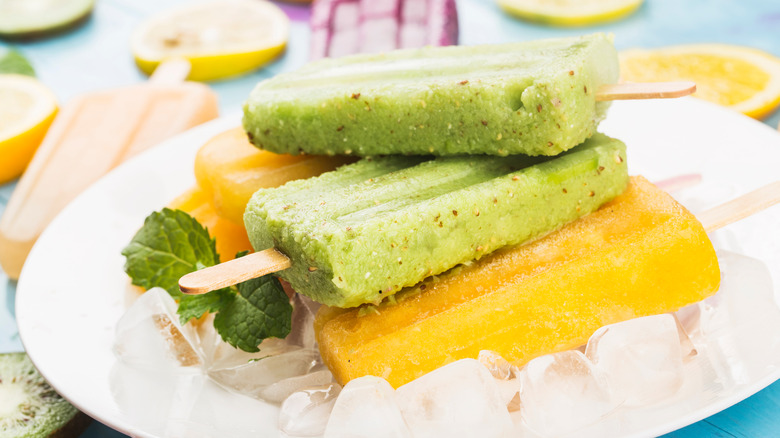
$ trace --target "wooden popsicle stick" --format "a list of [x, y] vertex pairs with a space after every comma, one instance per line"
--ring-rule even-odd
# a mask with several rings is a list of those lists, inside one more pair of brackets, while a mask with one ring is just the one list
[[180, 290], [186, 294], [202, 294], [240, 283], [244, 281], [289, 268], [291, 263], [288, 257], [273, 248], [257, 252], [187, 274], [180, 278], [179, 283]]
[[713, 231], [754, 214], [780, 202], [780, 181], [776, 181], [718, 206], [712, 208], [698, 215], [697, 216], [707, 232]]
[[187, 78], [191, 69], [191, 64], [188, 60], [181, 58], [173, 58], [163, 62], [156, 67], [149, 79], [149, 82], [156, 84], [169, 85], [184, 82]]
[[630, 83], [610, 84], [601, 86], [597, 91], [596, 96], [596, 101], [629, 100], [643, 99], [676, 98], [686, 96], [692, 94], [696, 91], [696, 84], [689, 81], [678, 81], [680, 82], [634, 83]]

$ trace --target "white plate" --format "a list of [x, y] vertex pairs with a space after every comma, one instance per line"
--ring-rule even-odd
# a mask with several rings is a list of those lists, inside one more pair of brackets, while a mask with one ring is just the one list
[[[179, 136], [116, 169], [70, 204], [42, 235], [30, 255], [17, 288], [17, 316], [22, 341], [33, 362], [57, 390], [86, 413], [127, 434], [146, 437], [197, 436], [277, 436], [277, 407], [223, 391], [193, 374], [172, 379], [162, 376], [150, 377], [116, 366], [112, 352], [113, 328], [131, 298], [120, 252], [151, 211], [157, 210], [194, 184], [193, 159], [195, 151], [212, 135], [238, 125], [238, 114], [206, 124]], [[686, 193], [689, 208], [696, 212], [775, 180], [780, 162], [780, 135], [764, 125], [730, 111], [692, 99], [615, 103], [603, 125], [604, 131], [627, 142], [631, 173], [642, 173], [652, 180], [693, 172], [703, 174], [703, 183]], [[778, 370], [770, 367], [762, 374], [755, 374], [729, 391], [713, 398], [699, 397], [680, 410], [651, 409], [633, 426], [621, 429], [625, 435], [657, 435], [690, 424], [742, 400], [780, 377]], [[736, 250], [771, 265], [776, 297], [780, 296], [780, 241], [775, 224], [780, 223], [780, 209], [774, 208], [730, 226], [725, 239], [738, 242]]]

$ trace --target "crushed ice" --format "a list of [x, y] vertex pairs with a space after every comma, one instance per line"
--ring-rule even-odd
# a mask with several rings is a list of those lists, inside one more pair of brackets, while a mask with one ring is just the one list
[[580, 434], [599, 421], [617, 413], [628, 416], [669, 399], [700, 391], [690, 376], [706, 374], [725, 389], [753, 380], [768, 368], [780, 365], [780, 340], [754, 334], [780, 332], [780, 309], [774, 296], [771, 274], [763, 262], [733, 253], [719, 252], [722, 274], [721, 290], [710, 298], [670, 314], [644, 317], [605, 326], [594, 333], [585, 347], [539, 357], [520, 368], [491, 351], [481, 351], [477, 360], [466, 359], [451, 363], [395, 390], [380, 377], [356, 378], [342, 389], [321, 361], [315, 343], [312, 322], [319, 305], [299, 295], [294, 295], [293, 329], [287, 339], [268, 339], [261, 344], [259, 353], [244, 353], [221, 341], [208, 318], [197, 325], [179, 325], [175, 303], [163, 289], [152, 289], [138, 299], [117, 324], [114, 352], [122, 363], [140, 369], [200, 368], [213, 380], [229, 390], [281, 405], [278, 426], [286, 436], [377, 436], [398, 437], [455, 436], [539, 436]]

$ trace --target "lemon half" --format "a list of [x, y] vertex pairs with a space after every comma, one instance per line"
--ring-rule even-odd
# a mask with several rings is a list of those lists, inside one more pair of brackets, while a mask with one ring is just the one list
[[166, 11], [144, 22], [134, 33], [131, 44], [136, 63], [142, 71], [150, 75], [159, 63], [167, 59], [178, 58], [188, 59], [191, 64], [189, 79], [206, 81], [220, 79], [252, 71], [271, 61], [283, 51], [288, 40], [290, 25], [289, 19], [279, 7], [265, 0], [233, 0], [188, 5]]
[[50, 90], [36, 79], [28, 76], [13, 74], [2, 74], [0, 78], [0, 158], [0, 183], [5, 183], [21, 175], [33, 156], [37, 148], [42, 141], [57, 111], [56, 98]]
[[661, 48], [652, 50], [634, 49], [620, 52], [621, 77], [623, 81], [638, 82], [650, 82], [684, 80], [694, 81], [697, 85], [696, 97], [723, 105], [749, 116], [756, 118], [766, 117], [780, 102], [780, 58], [756, 49], [740, 46], [717, 44], [696, 44]]
[[630, 14], [639, 8], [644, 0], [498, 0], [499, 6], [509, 13], [523, 19], [540, 23], [561, 26], [586, 26], [616, 20]]

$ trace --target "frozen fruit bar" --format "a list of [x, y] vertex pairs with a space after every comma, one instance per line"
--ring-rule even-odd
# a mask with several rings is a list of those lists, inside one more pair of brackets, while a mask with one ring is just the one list
[[709, 296], [718, 289], [720, 278], [715, 252], [702, 226], [693, 215], [667, 195], [641, 177], [634, 177], [624, 193], [598, 210], [531, 244], [501, 250], [472, 264], [461, 266], [401, 292], [381, 305], [349, 309], [326, 308], [317, 315], [315, 329], [323, 359], [341, 384], [364, 375], [382, 376], [396, 387], [457, 359], [477, 357], [480, 350], [493, 350], [519, 365], [541, 355], [574, 348], [585, 343], [590, 335], [601, 326], [637, 317], [674, 311]]
[[513, 154], [556, 155], [577, 145], [592, 135], [605, 114], [609, 102], [595, 102], [596, 92], [601, 85], [615, 83], [619, 77], [617, 55], [610, 38], [601, 33], [590, 36], [495, 45], [440, 47], [396, 51], [377, 55], [359, 55], [313, 62], [295, 72], [282, 74], [258, 84], [244, 106], [244, 126], [256, 146], [277, 153], [341, 154], [367, 156], [386, 154], [422, 155], [487, 154], [504, 156]]
[[503, 246], [517, 244], [536, 238], [594, 210], [623, 191], [628, 181], [625, 159], [625, 146], [618, 140], [598, 134], [582, 145], [554, 158], [518, 156], [403, 157], [395, 156], [363, 160], [311, 179], [295, 181], [276, 189], [261, 189], [250, 199], [244, 218], [250, 241], [257, 251], [274, 247], [291, 258], [292, 267], [279, 273], [297, 291], [325, 304], [346, 307], [379, 301], [406, 286], [414, 285], [428, 276], [440, 273], [458, 264], [479, 258]]
[[277, 154], [259, 150], [250, 144], [243, 129], [236, 127], [214, 137], [199, 149], [195, 159], [195, 175], [198, 185], [203, 191], [220, 217], [227, 219], [243, 227], [243, 216], [246, 205], [253, 193], [261, 188], [277, 187], [289, 181], [316, 176], [324, 172], [333, 170], [339, 166], [357, 160], [350, 157], [297, 156]]

